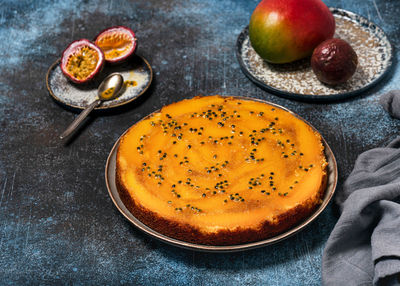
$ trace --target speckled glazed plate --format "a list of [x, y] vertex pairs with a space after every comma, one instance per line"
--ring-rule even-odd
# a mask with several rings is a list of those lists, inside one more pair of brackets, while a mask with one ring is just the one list
[[236, 44], [236, 52], [238, 60], [242, 70], [249, 79], [262, 88], [273, 93], [283, 97], [300, 100], [319, 101], [328, 101], [346, 98], [357, 95], [376, 84], [387, 72], [392, 64], [393, 50], [388, 38], [382, 29], [372, 22], [363, 17], [348, 11], [335, 8], [330, 8], [336, 20], [336, 32], [334, 37], [343, 39], [349, 42], [358, 55], [358, 66], [354, 75], [347, 83], [336, 86], [330, 86], [322, 84], [316, 77], [311, 68], [309, 58], [292, 63], [286, 64], [272, 64], [265, 62], [255, 51], [250, 44], [247, 26], [239, 35]]
[[[336, 187], [338, 175], [336, 161], [333, 153], [326, 141], [322, 138], [323, 143], [325, 147], [325, 153], [328, 163], [328, 181], [322, 204], [313, 212], [313, 214], [304, 221], [285, 232], [276, 236], [263, 240], [244, 244], [224, 246], [216, 246], [196, 244], [175, 239], [162, 234], [145, 225], [131, 213], [123, 203], [120, 197], [117, 189], [115, 180], [116, 164], [116, 158], [117, 152], [122, 135], [114, 145], [108, 157], [105, 170], [105, 180], [109, 194], [113, 202], [122, 215], [132, 223], [136, 227], [142, 231], [153, 237], [169, 244], [188, 249], [209, 252], [231, 252], [247, 250], [272, 244], [287, 238], [304, 228], [319, 216], [326, 207], [331, 199], [334, 193]], [[254, 100], [272, 105], [287, 111], [307, 124], [317, 132], [317, 130], [301, 117], [289, 110], [283, 107], [273, 103], [256, 99], [245, 97], [238, 97], [239, 99], [250, 100]], [[145, 119], [153, 114], [149, 114]]]
[[52, 98], [63, 105], [77, 109], [83, 109], [97, 98], [97, 89], [103, 79], [110, 74], [116, 72], [121, 73], [124, 78], [124, 85], [122, 90], [120, 96], [113, 100], [103, 102], [97, 109], [108, 109], [124, 105], [136, 99], [146, 91], [152, 82], [153, 74], [151, 66], [146, 59], [138, 55], [135, 55], [127, 61], [118, 65], [106, 65], [101, 72], [94, 80], [86, 84], [81, 85], [75, 84], [68, 80], [63, 74], [60, 67], [60, 60], [57, 60], [49, 69], [46, 76], [46, 82], [47, 88]]

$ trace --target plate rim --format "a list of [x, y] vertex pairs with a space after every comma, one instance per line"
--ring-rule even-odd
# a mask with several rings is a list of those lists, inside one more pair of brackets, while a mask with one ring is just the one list
[[[139, 94], [129, 99], [116, 104], [111, 106], [104, 106], [100, 105], [100, 106], [93, 109], [97, 110], [106, 110], [116, 108], [127, 104], [135, 100], [145, 93], [149, 88], [153, 80], [153, 70], [151, 66], [147, 60], [142, 56], [134, 53], [133, 57], [139, 57], [145, 64], [149, 70], [150, 77], [149, 80], [147, 84]], [[80, 110], [84, 110], [86, 108], [80, 106], [65, 102], [55, 95], [53, 91], [50, 86], [49, 78], [51, 73], [57, 66], [60, 62], [62, 58], [58, 58], [56, 61], [51, 64], [47, 71], [45, 80], [46, 82], [46, 87], [51, 97], [57, 102], [65, 106], [76, 109]]]
[[[119, 196], [118, 190], [112, 188], [109, 182], [113, 179], [108, 175], [110, 171], [116, 171], [109, 166], [116, 161], [116, 153], [122, 136], [134, 125], [152, 116], [161, 110], [161, 108], [145, 116], [127, 129], [122, 134], [115, 142], [107, 158], [105, 169], [105, 180], [108, 193], [112, 200], [115, 206], [119, 211], [130, 223], [143, 232], [150, 236], [168, 244], [186, 249], [204, 252], [222, 253], [243, 251], [274, 244], [279, 242], [297, 233], [302, 230], [314, 221], [325, 209], [331, 200], [336, 190], [338, 178], [338, 171], [336, 159], [331, 148], [318, 130], [306, 120], [296, 113], [287, 108], [275, 103], [261, 99], [244, 96], [219, 95], [219, 96], [253, 101], [269, 104], [275, 107], [280, 108], [301, 120], [309, 126], [320, 135], [325, 148], [324, 151], [326, 157], [329, 162], [327, 170], [327, 184], [324, 195], [323, 201], [313, 213], [299, 224], [285, 232], [270, 238], [258, 241], [236, 245], [220, 246], [197, 244], [176, 239], [165, 235], [154, 230], [143, 223], [130, 212], [123, 203]], [[126, 210], [126, 213], [119, 204], [118, 199]], [[114, 180], [115, 182], [115, 173]]]
[[[332, 13], [336, 12], [351, 15], [358, 17], [369, 24], [374, 26], [381, 31], [389, 44], [390, 50], [390, 55], [387, 66], [381, 74], [376, 78], [362, 87], [353, 91], [337, 93], [338, 94], [325, 94], [321, 95], [311, 94], [305, 94], [290, 92], [273, 87], [267, 84], [256, 77], [247, 69], [245, 64], [241, 55], [241, 51], [245, 37], [248, 36], [248, 24], [239, 34], [236, 41], [235, 53], [241, 69], [244, 74], [254, 83], [261, 88], [265, 90], [282, 97], [292, 99], [303, 101], [325, 102], [329, 101], [333, 101], [350, 98], [360, 94], [366, 90], [371, 88], [386, 76], [391, 69], [393, 65], [394, 49], [392, 44], [384, 30], [374, 22], [356, 13], [341, 8], [329, 7]], [[354, 23], [360, 24], [359, 21], [350, 20]]]

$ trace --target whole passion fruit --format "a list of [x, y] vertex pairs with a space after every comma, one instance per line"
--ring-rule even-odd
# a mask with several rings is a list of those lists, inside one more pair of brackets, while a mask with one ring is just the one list
[[125, 60], [135, 52], [137, 45], [137, 40], [134, 32], [130, 29], [126, 27], [122, 26], [116, 26], [107, 29], [101, 32], [95, 39], [95, 44], [104, 52], [106, 62], [113, 63], [117, 63]]
[[331, 85], [335, 85], [343, 83], [347, 81], [352, 77], [356, 70], [358, 62], [358, 58], [356, 53], [350, 45], [350, 44], [341, 39], [334, 38], [325, 41], [315, 48], [311, 60], [311, 66], [318, 79], [322, 82]]
[[88, 40], [86, 39], [82, 39], [77, 41], [72, 42], [64, 51], [62, 55], [61, 62], [61, 69], [65, 76], [72, 81], [79, 84], [84, 83], [90, 80], [97, 74], [100, 72], [104, 64], [104, 56], [100, 48], [99, 48]]

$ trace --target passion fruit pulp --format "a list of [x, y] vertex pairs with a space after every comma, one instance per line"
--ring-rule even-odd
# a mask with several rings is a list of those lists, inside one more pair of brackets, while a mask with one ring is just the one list
[[95, 44], [104, 52], [106, 62], [115, 63], [123, 61], [132, 55], [136, 50], [137, 44], [137, 40], [134, 32], [130, 29], [126, 27], [122, 26], [115, 26], [102, 31], [95, 39]]
[[82, 39], [77, 41], [72, 42], [64, 51], [62, 55], [61, 62], [61, 69], [65, 76], [72, 81], [79, 84], [84, 83], [92, 79], [96, 75], [100, 72], [104, 64], [104, 56], [100, 48], [95, 45], [86, 39]]

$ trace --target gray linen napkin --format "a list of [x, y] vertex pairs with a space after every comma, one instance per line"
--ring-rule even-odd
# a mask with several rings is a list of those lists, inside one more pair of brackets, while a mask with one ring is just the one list
[[[324, 285], [400, 285], [400, 136], [384, 148], [377, 148], [364, 152], [357, 158], [353, 171], [345, 182], [343, 189], [337, 196], [337, 203], [341, 211], [341, 215], [326, 244], [322, 260], [322, 281]], [[400, 91], [388, 93], [381, 97], [381, 105], [394, 117], [400, 118]]]
[[400, 90], [394, 90], [386, 93], [387, 94], [382, 95], [379, 102], [388, 113], [392, 116], [396, 118], [400, 118]]

